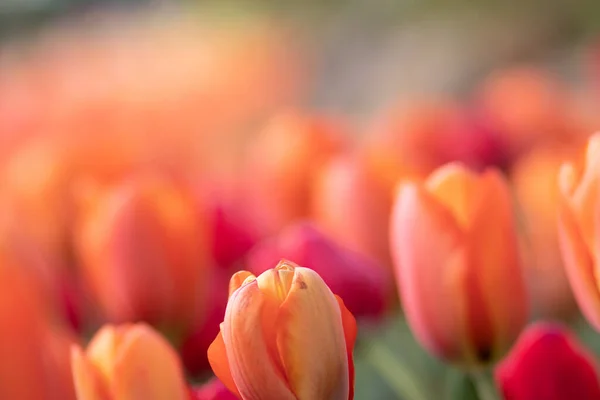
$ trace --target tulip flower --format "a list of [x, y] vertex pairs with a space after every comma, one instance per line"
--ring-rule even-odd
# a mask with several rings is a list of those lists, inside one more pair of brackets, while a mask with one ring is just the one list
[[248, 150], [246, 165], [244, 173], [248, 178], [246, 201], [249, 208], [255, 216], [255, 222], [261, 233], [274, 234], [291, 222], [309, 216], [311, 186], [320, 167], [343, 147], [343, 138], [337, 125], [326, 119], [302, 115], [298, 113], [289, 112], [275, 116], [261, 132]]
[[183, 188], [163, 177], [147, 175], [133, 177], [116, 186], [89, 197], [89, 203], [81, 218], [76, 238], [82, 276], [101, 309], [111, 321], [120, 322], [142, 320], [169, 329], [171, 333], [182, 333], [200, 322], [208, 268], [208, 245], [205, 225], [198, 212], [196, 203]]
[[524, 65], [497, 71], [493, 73], [482, 83], [475, 96], [475, 105], [481, 117], [502, 139], [513, 156], [529, 149], [542, 141], [550, 139], [564, 139], [569, 132], [569, 126], [565, 88], [560, 84], [559, 80], [548, 71], [531, 66]]
[[388, 111], [374, 129], [372, 144], [379, 148], [384, 157], [391, 152], [397, 160], [402, 160], [403, 168], [413, 175], [426, 175], [436, 168], [448, 162], [455, 161], [463, 162], [475, 168], [481, 168], [491, 165], [501, 165], [505, 162], [504, 146], [495, 133], [479, 120], [470, 109], [451, 99], [437, 99], [413, 103], [408, 106], [401, 105]]
[[146, 324], [116, 326], [108, 325], [98, 331], [85, 350], [75, 346], [72, 350], [72, 363], [74, 384], [78, 400], [162, 400], [166, 399], [179, 400], [189, 400], [189, 392], [184, 379], [183, 371], [175, 351], [163, 337]]
[[244, 400], [272, 399], [283, 400], [344, 400], [353, 398], [354, 384], [354, 372], [352, 352], [356, 335], [356, 322], [340, 298], [335, 296], [316, 272], [284, 260], [273, 269], [268, 270], [257, 277], [246, 271], [237, 272], [230, 281], [230, 295], [221, 331], [209, 349], [208, 357], [215, 374], [229, 390]]
[[17, 265], [10, 265], [4, 262], [0, 267], [0, 326], [2, 327], [0, 335], [0, 399], [36, 400], [52, 398], [68, 400], [75, 400], [75, 395], [72, 384], [69, 360], [69, 349], [73, 341], [70, 333], [54, 323], [51, 311], [37, 284], [36, 278]]
[[597, 210], [599, 202], [598, 198], [600, 170], [600, 134], [596, 133], [588, 142], [585, 160], [579, 165], [572, 163], [566, 163], [561, 166], [559, 174], [559, 185], [560, 189], [559, 204], [559, 238], [561, 251], [567, 274], [573, 293], [582, 312], [587, 319], [596, 329], [600, 331], [600, 293], [597, 275], [599, 265], [597, 248], [598, 232]]
[[263, 273], [282, 258], [293, 260], [317, 272], [334, 293], [340, 296], [351, 313], [357, 317], [380, 316], [386, 309], [388, 295], [393, 289], [389, 282], [387, 271], [382, 265], [371, 259], [342, 246], [326, 235], [313, 225], [306, 222], [302, 222], [289, 227], [275, 237], [267, 239], [257, 245], [249, 254], [247, 258], [247, 264], [249, 271], [256, 275]]
[[391, 227], [391, 242], [400, 295], [410, 327], [424, 347], [434, 354], [446, 360], [467, 366], [492, 362], [504, 354], [527, 321], [528, 315], [528, 301], [518, 251], [518, 246], [508, 185], [496, 169], [488, 169], [478, 175], [459, 164], [448, 164], [438, 169], [422, 184], [406, 182], [400, 186], [393, 212]]
[[567, 279], [561, 258], [556, 230], [559, 195], [556, 179], [561, 164], [573, 149], [555, 146], [536, 147], [518, 160], [512, 169], [511, 178], [520, 213], [523, 218], [525, 270], [531, 289], [533, 306], [538, 315], [550, 318], [571, 316], [577, 307]]
[[391, 259], [388, 236], [389, 228], [389, 214], [391, 210], [393, 190], [384, 183], [367, 161], [358, 156], [342, 156], [333, 160], [322, 168], [315, 182], [312, 205], [312, 217], [321, 228], [345, 246], [379, 261], [382, 265], [391, 267]]
[[192, 400], [235, 400], [238, 398], [233, 393], [229, 391], [221, 381], [215, 378], [200, 387], [192, 389]]
[[572, 334], [565, 328], [559, 325], [544, 323], [539, 323], [530, 327], [522, 333], [517, 343], [508, 356], [498, 366], [495, 374], [497, 383], [506, 400], [528, 400], [533, 399], [556, 400], [574, 399], [583, 400], [595, 400], [600, 398], [600, 382], [596, 363], [591, 352], [584, 348]]

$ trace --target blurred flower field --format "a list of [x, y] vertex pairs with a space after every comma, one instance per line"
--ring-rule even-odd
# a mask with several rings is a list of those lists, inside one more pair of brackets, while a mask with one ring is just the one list
[[512, 400], [600, 399], [600, 298], [598, 244], [600, 197], [600, 46], [591, 20], [580, 21], [583, 11], [562, 14], [557, 2], [538, 18], [504, 8], [498, 15], [445, 11], [430, 18], [404, 3], [405, 18], [378, 23], [387, 6], [376, 12], [358, 1], [351, 7], [260, 7], [158, 4], [151, 7], [87, 6], [32, 28], [15, 22], [19, 13], [48, 12], [60, 3], [32, 2], [27, 10], [0, 9], [0, 17], [14, 16], [15, 30], [6, 25], [0, 46], [0, 370], [0, 399], [161, 400], [503, 399]]

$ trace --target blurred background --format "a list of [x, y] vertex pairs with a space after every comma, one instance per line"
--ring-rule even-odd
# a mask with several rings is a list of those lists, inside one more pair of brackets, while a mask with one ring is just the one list
[[[515, 195], [527, 281], [534, 304], [533, 318], [568, 322], [596, 352], [600, 342], [579, 316], [562, 268], [555, 236], [555, 176], [561, 161], [580, 153], [586, 138], [600, 127], [600, 3], [592, 0], [463, 1], [423, 0], [274, 1], [0, 0], [0, 233], [0, 258], [27, 271], [27, 286], [39, 288], [52, 322], [84, 342], [104, 322], [145, 320], [157, 327], [179, 349], [190, 377], [200, 383], [210, 376], [205, 356], [223, 315], [228, 276], [242, 267], [256, 272], [275, 265], [261, 264], [264, 247], [276, 259], [289, 253], [316, 265], [327, 263], [295, 242], [326, 241], [334, 254], [348, 250], [368, 259], [348, 263], [349, 279], [338, 284], [343, 298], [362, 323], [358, 348], [356, 399], [400, 399], [388, 370], [399, 376], [398, 359], [408, 367], [410, 378], [432, 391], [429, 398], [468, 398], [462, 375], [428, 355], [416, 343], [400, 312], [391, 272], [388, 221], [395, 186], [401, 178], [421, 178], [448, 161], [459, 160], [477, 169], [495, 165], [508, 175]], [[148, 288], [160, 293], [170, 265], [176, 265], [175, 283], [186, 296], [155, 298]], [[19, 381], [0, 365], [0, 393], [22, 393], [8, 382]], [[308, 220], [326, 234], [326, 239], [302, 227], [293, 228], [298, 220]], [[161, 223], [138, 216], [139, 209], [165, 216]], [[0, 322], [13, 321], [19, 310], [0, 310]], [[0, 353], [22, 358], [7, 341]], [[124, 209], [145, 221], [138, 228]], [[142, 256], [147, 248], [158, 248], [154, 258]], [[171, 209], [191, 211], [173, 217]], [[102, 273], [104, 264], [114, 266], [110, 273]], [[193, 226], [178, 225], [183, 220], [194, 220]], [[283, 236], [277, 246], [267, 240]], [[30, 353], [33, 364], [42, 356]]]

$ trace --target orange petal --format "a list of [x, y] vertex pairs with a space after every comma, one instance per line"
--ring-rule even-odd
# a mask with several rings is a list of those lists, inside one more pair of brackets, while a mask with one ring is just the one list
[[455, 359], [462, 354], [463, 325], [460, 293], [457, 289], [463, 280], [466, 267], [463, 248], [464, 236], [451, 213], [430, 194], [414, 183], [405, 183], [400, 187], [391, 217], [391, 247], [398, 286], [405, 312], [413, 331], [423, 345], [435, 354], [448, 359]]
[[573, 290], [574, 295], [582, 312], [588, 320], [595, 328], [600, 330], [600, 294], [597, 286], [593, 260], [580, 231], [579, 230], [574, 216], [567, 199], [561, 197], [558, 216], [558, 226], [560, 246], [568, 278]]
[[238, 271], [231, 277], [229, 285], [229, 298], [233, 293], [233, 292], [240, 288], [243, 284], [248, 282], [250, 280], [255, 277], [253, 274], [247, 271]]
[[298, 400], [328, 399], [335, 400], [347, 400], [349, 395], [349, 376], [348, 359], [341, 312], [335, 296], [317, 273], [307, 268], [296, 267], [293, 282], [287, 298], [281, 307], [278, 322], [277, 346], [292, 389]]
[[447, 207], [456, 219], [460, 226], [464, 227], [468, 225], [472, 217], [472, 206], [473, 200], [478, 189], [479, 177], [475, 173], [465, 166], [459, 163], [449, 163], [439, 168], [429, 176], [425, 184], [426, 188], [439, 202]]
[[76, 394], [78, 400], [110, 400], [106, 386], [103, 382], [98, 372], [90, 362], [86, 358], [82, 350], [79, 346], [73, 346], [71, 350], [71, 361], [73, 377], [73, 382]]
[[349, 310], [345, 306], [344, 302], [339, 296], [335, 295], [336, 299], [338, 302], [342, 317], [342, 321], [345, 337], [348, 360], [349, 378], [349, 394], [348, 399], [351, 400], [354, 398], [354, 393], [355, 375], [353, 357], [353, 353], [355, 342], [357, 335], [357, 326], [355, 318]]
[[227, 388], [231, 392], [241, 399], [241, 396], [232, 377], [224, 341], [222, 333], [220, 331], [209, 347], [207, 352], [208, 360], [214, 373]]
[[529, 314], [529, 303], [519, 253], [513, 211], [513, 205], [510, 197], [508, 185], [498, 170], [490, 169], [483, 173], [479, 182], [478, 195], [474, 199], [472, 220], [467, 244], [469, 253], [469, 280], [468, 285], [470, 341], [478, 353], [479, 361], [488, 361], [488, 357], [499, 356], [494, 350], [504, 353], [510, 347], [528, 320]]
[[260, 326], [262, 309], [265, 299], [256, 280], [241, 287], [233, 293], [229, 300], [221, 330], [227, 352], [232, 377], [242, 398], [246, 400], [297, 400], [286, 384], [285, 378], [280, 375], [271, 359], [262, 329], [256, 329]]
[[123, 400], [161, 400], [165, 399], [180, 400], [189, 400], [189, 394], [184, 378], [183, 370], [176, 352], [164, 338], [151, 328], [143, 324], [138, 324], [129, 330], [123, 340], [118, 357], [115, 362], [113, 384], [112, 390], [114, 397]]

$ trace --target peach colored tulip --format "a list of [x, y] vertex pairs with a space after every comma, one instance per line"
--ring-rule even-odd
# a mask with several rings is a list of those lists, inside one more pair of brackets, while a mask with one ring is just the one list
[[393, 192], [378, 176], [366, 159], [357, 156], [345, 155], [336, 158], [322, 168], [315, 182], [313, 191], [312, 216], [318, 226], [342, 244], [353, 250], [364, 254], [377, 260], [383, 265], [391, 267], [391, 258], [388, 239], [389, 225], [389, 215], [391, 211]]
[[512, 169], [511, 178], [523, 223], [523, 240], [525, 260], [525, 271], [530, 284], [533, 305], [537, 314], [543, 317], [569, 317], [577, 309], [566, 275], [561, 258], [556, 230], [559, 195], [556, 180], [560, 165], [574, 150], [561, 146], [550, 145], [536, 148], [518, 160]]
[[190, 395], [184, 379], [183, 371], [176, 353], [166, 340], [151, 328], [143, 324], [117, 326], [107, 325], [97, 332], [85, 351], [79, 347], [73, 347], [71, 352], [74, 384], [78, 400], [188, 400]]
[[71, 371], [69, 363], [69, 348], [73, 342], [70, 333], [53, 323], [48, 305], [39, 290], [36, 279], [18, 265], [10, 265], [4, 262], [0, 267], [0, 360], [0, 398], [5, 399], [33, 400], [54, 399], [75, 400], [75, 395], [71, 379]]
[[598, 200], [600, 169], [600, 134], [596, 133], [590, 139], [587, 146], [585, 158], [581, 163], [566, 163], [561, 166], [559, 174], [560, 195], [559, 200], [559, 236], [561, 252], [568, 277], [576, 300], [583, 314], [596, 329], [600, 331], [600, 293], [597, 276], [598, 265], [598, 250], [597, 246], [598, 236]]
[[458, 164], [448, 164], [435, 171], [423, 184], [405, 183], [400, 187], [393, 211], [391, 229], [391, 243], [400, 295], [409, 324], [419, 341], [432, 353], [446, 360], [464, 365], [492, 362], [502, 356], [512, 343], [528, 319], [528, 301], [518, 253], [518, 244], [508, 185], [496, 169], [488, 169], [479, 175]]
[[247, 179], [247, 205], [255, 216], [255, 223], [262, 232], [275, 233], [289, 223], [308, 216], [310, 205], [310, 192], [312, 183], [320, 167], [343, 146], [343, 138], [337, 126], [331, 121], [325, 119], [292, 112], [287, 112], [274, 117], [268, 124], [248, 150], [247, 167], [243, 172]]
[[120, 184], [90, 195], [86, 209], [82, 214], [76, 237], [82, 276], [105, 315], [112, 321], [119, 322], [143, 320], [182, 334], [188, 329], [200, 322], [209, 266], [206, 226], [195, 201], [184, 187], [159, 175], [139, 175], [124, 181]]
[[342, 300], [333, 294], [316, 272], [299, 266], [283, 259], [276, 268], [266, 271], [257, 277], [246, 271], [239, 272], [232, 277], [230, 285], [230, 296], [221, 331], [209, 349], [208, 357], [214, 372], [227, 388], [243, 400], [344, 400], [353, 398], [354, 372], [352, 353], [356, 334], [356, 324], [353, 316], [345, 307]]

